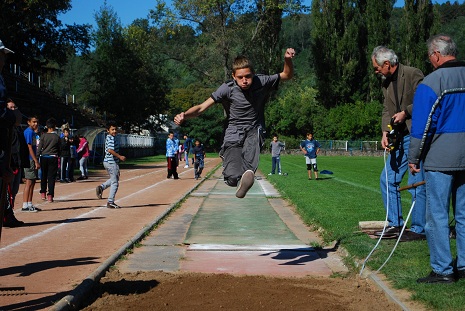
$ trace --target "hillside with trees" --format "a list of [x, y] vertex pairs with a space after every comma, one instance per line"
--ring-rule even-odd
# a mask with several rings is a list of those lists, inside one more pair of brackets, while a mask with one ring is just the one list
[[[195, 0], [173, 0], [169, 6], [161, 0], [157, 1], [148, 19], [138, 19], [126, 27], [122, 26], [117, 14], [106, 1], [95, 16], [97, 26], [94, 30], [90, 25], [63, 25], [56, 16], [70, 9], [70, 0], [46, 1], [48, 5], [39, 5], [36, 1], [21, 2], [6, 0], [0, 6], [0, 27], [4, 43], [17, 52], [9, 61], [38, 72], [46, 81], [47, 87], [58, 95], [74, 94], [78, 105], [95, 109], [105, 118], [114, 118], [123, 125], [126, 132], [135, 132], [146, 129], [156, 132], [177, 113], [203, 101], [223, 82], [231, 78], [231, 62], [236, 55], [244, 54], [252, 58], [257, 73], [276, 73], [282, 69], [284, 48], [291, 47], [296, 48], [295, 77], [292, 82], [283, 84], [270, 100], [266, 113], [267, 133], [277, 133], [281, 136], [300, 138], [309, 130], [315, 131], [317, 139], [366, 140], [379, 140], [380, 132], [381, 99], [380, 82], [373, 73], [370, 59], [373, 48], [378, 45], [387, 45], [397, 52], [402, 63], [420, 68], [427, 75], [432, 69], [427, 60], [425, 41], [433, 34], [443, 32], [452, 35], [462, 52], [465, 48], [465, 3], [450, 2], [440, 5], [424, 0], [406, 0], [403, 8], [394, 7], [395, 1], [362, 1], [338, 0], [312, 1], [311, 7], [306, 7], [298, 0], [211, 1]], [[201, 139], [209, 149], [218, 149], [221, 143], [224, 115], [220, 104], [198, 118], [187, 122], [180, 131]], [[13, 22], [12, 16], [17, 16], [22, 11], [22, 23]]]

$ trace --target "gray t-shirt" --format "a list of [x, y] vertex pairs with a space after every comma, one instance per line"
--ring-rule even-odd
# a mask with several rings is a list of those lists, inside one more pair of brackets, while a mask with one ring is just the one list
[[253, 78], [251, 87], [247, 90], [243, 90], [233, 81], [222, 84], [211, 96], [214, 101], [222, 104], [225, 110], [228, 120], [228, 125], [243, 126], [251, 126], [262, 125], [264, 128], [264, 106], [268, 99], [271, 92], [277, 89], [280, 79], [278, 74], [273, 75], [255, 75]]
[[275, 142], [273, 140], [270, 144], [272, 157], [278, 157], [285, 146], [285, 144], [279, 141]]

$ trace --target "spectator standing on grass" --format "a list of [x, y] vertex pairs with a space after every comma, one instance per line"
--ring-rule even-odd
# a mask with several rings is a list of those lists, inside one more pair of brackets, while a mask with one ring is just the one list
[[[403, 177], [408, 169], [408, 154], [410, 142], [410, 131], [414, 92], [423, 79], [423, 73], [417, 68], [406, 66], [400, 63], [394, 51], [383, 46], [378, 46], [373, 51], [371, 59], [374, 71], [382, 80], [382, 89], [384, 97], [382, 119], [382, 137], [381, 144], [383, 148], [390, 151], [384, 168], [380, 177], [380, 186], [384, 205], [387, 210], [389, 226], [384, 232], [383, 237], [390, 238], [398, 236], [404, 223], [402, 212], [401, 195], [398, 190]], [[412, 212], [412, 219], [410, 231], [404, 231], [400, 241], [425, 240], [425, 216], [426, 200], [425, 185], [416, 188], [408, 189], [412, 196], [412, 203], [415, 199], [415, 206]], [[424, 180], [423, 169], [417, 174], [408, 173], [408, 184], [413, 184]], [[390, 150], [390, 143], [388, 137], [390, 131], [388, 127], [391, 123], [397, 133], [394, 148]], [[383, 231], [379, 231], [375, 235], [381, 235]]]
[[77, 179], [79, 180], [83, 180], [88, 179], [88, 157], [90, 156], [90, 152], [88, 142], [86, 138], [82, 135], [79, 135], [79, 145], [77, 149], [77, 152], [79, 157], [79, 161], [81, 176]]
[[37, 136], [36, 132], [38, 131], [38, 118], [35, 116], [30, 116], [27, 121], [28, 127], [23, 133], [28, 147], [29, 157], [29, 167], [24, 168], [25, 186], [23, 192], [23, 204], [22, 211], [31, 212], [36, 212], [40, 210], [32, 204], [32, 202], [35, 184], [38, 177], [38, 169], [40, 168], [40, 164], [36, 155], [37, 153], [37, 146], [36, 142]]
[[276, 134], [274, 137], [273, 135], [273, 140], [271, 141], [270, 146], [272, 158], [272, 167], [271, 171], [272, 172], [267, 175], [271, 175], [275, 174], [276, 168], [277, 168], [279, 176], [280, 175], [282, 175], [280, 159], [280, 155], [282, 151], [285, 147], [285, 144], [280, 141], [278, 141], [278, 137]]
[[[432, 270], [428, 276], [418, 279], [417, 283], [451, 283], [456, 280], [465, 278], [465, 149], [463, 145], [465, 137], [465, 62], [456, 60], [457, 48], [455, 42], [448, 35], [437, 35], [430, 38], [427, 42], [428, 57], [435, 70], [424, 79], [415, 92], [412, 120], [412, 135], [408, 158], [410, 170], [414, 174], [421, 174], [420, 164], [423, 160], [426, 180], [426, 233], [430, 254], [430, 263]], [[455, 207], [454, 213], [456, 224], [456, 256], [455, 262], [451, 252], [450, 242], [449, 213], [451, 196]]]
[[197, 181], [199, 179], [204, 167], [205, 150], [204, 149], [203, 145], [201, 145], [200, 141], [197, 139], [193, 148], [192, 149], [192, 153], [194, 157], [194, 176]]
[[167, 169], [167, 177], [168, 179], [172, 177], [172, 175], [174, 179], [179, 179], [179, 177], [177, 171], [177, 162], [176, 157], [178, 148], [176, 143], [174, 139], [174, 133], [170, 131], [167, 139], [166, 142], [166, 147]]
[[[55, 188], [55, 184], [58, 171], [58, 160], [60, 156], [60, 138], [56, 131], [56, 121], [54, 118], [50, 118], [46, 121], [47, 133], [42, 135], [39, 146], [39, 154], [42, 171], [41, 188], [40, 192], [42, 200], [46, 200], [51, 203], [53, 201]], [[48, 195], [47, 192], [47, 185], [48, 187]]]
[[66, 128], [62, 129], [62, 135], [63, 135], [60, 139], [60, 152], [61, 156], [60, 169], [60, 182], [63, 183], [67, 183], [71, 182], [70, 180], [69, 173], [69, 169], [71, 165], [70, 161], [71, 155], [71, 144], [69, 134], [70, 136], [70, 132], [69, 128]]
[[102, 199], [102, 194], [105, 189], [110, 188], [110, 191], [107, 202], [107, 208], [115, 208], [113, 209], [121, 208], [115, 202], [116, 193], [119, 187], [119, 180], [120, 176], [119, 161], [125, 161], [126, 157], [119, 154], [119, 144], [116, 138], [117, 134], [117, 125], [115, 121], [109, 121], [107, 125], [107, 134], [105, 142], [105, 156], [103, 162], [104, 166], [108, 173], [110, 178], [102, 184], [96, 187], [96, 194], [99, 199]]
[[319, 142], [313, 138], [313, 133], [307, 133], [307, 139], [301, 142], [300, 148], [302, 152], [303, 152], [305, 156], [308, 175], [308, 179], [311, 180], [312, 178], [311, 172], [313, 168], [316, 181], [318, 178], [318, 172], [317, 161], [316, 159], [321, 147]]
[[258, 168], [260, 152], [264, 142], [264, 109], [267, 101], [272, 92], [278, 88], [279, 82], [291, 79], [293, 75], [293, 66], [292, 59], [296, 53], [293, 48], [287, 48], [284, 57], [284, 67], [282, 73], [271, 75], [256, 75], [251, 62], [246, 56], [237, 56], [233, 62], [232, 71], [233, 81], [222, 84], [207, 100], [175, 116], [174, 120], [176, 124], [180, 125], [187, 119], [196, 117], [216, 103], [221, 103], [226, 113], [228, 123], [225, 131], [222, 148], [220, 154], [223, 160], [223, 174], [225, 183], [229, 186], [236, 187], [236, 197], [244, 198], [249, 190], [253, 186], [255, 178], [255, 172]]

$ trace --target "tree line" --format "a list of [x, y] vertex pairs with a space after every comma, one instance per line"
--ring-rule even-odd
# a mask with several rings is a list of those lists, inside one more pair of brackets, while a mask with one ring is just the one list
[[[465, 46], [465, 4], [456, 2], [439, 5], [426, 0], [406, 0], [403, 8], [394, 7], [395, 0], [376, 1], [360, 0], [313, 0], [310, 7], [305, 7], [300, 0], [215, 0], [172, 0], [170, 7], [162, 0], [156, 2], [148, 17], [135, 20], [128, 26], [123, 27], [117, 14], [106, 1], [95, 15], [96, 28], [86, 25], [63, 25], [57, 17], [71, 8], [71, 0], [18, 1], [7, 0], [0, 4], [0, 27], [3, 42], [17, 52], [8, 60], [39, 72], [47, 79], [47, 85], [59, 95], [74, 94], [78, 104], [93, 107], [106, 119], [116, 119], [127, 133], [147, 129], [157, 131], [177, 113], [203, 101], [223, 82], [231, 78], [231, 62], [236, 55], [243, 54], [251, 58], [257, 72], [269, 74], [282, 70], [284, 49], [291, 46], [297, 51], [294, 81], [283, 85], [271, 99], [266, 111], [266, 121], [268, 133], [291, 137], [303, 137], [307, 131], [313, 131], [319, 139], [334, 139], [375, 140], [379, 138], [382, 95], [380, 85], [371, 68], [371, 52], [376, 45], [387, 45], [396, 51], [402, 63], [420, 68], [426, 75], [433, 69], [427, 61], [425, 42], [430, 35], [442, 32], [452, 35], [458, 43], [460, 52]], [[218, 149], [222, 139], [224, 113], [220, 104], [198, 118], [188, 121], [179, 131], [202, 140], [207, 147]]]

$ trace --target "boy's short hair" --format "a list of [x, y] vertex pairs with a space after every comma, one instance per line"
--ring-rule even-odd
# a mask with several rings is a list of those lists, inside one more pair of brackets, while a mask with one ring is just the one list
[[112, 127], [116, 127], [117, 129], [117, 122], [113, 120], [111, 120], [107, 122], [106, 127], [107, 130], [111, 128]]
[[243, 55], [238, 55], [234, 60], [232, 66], [233, 73], [234, 73], [239, 69], [249, 68], [252, 72], [253, 74], [254, 72], [253, 65], [251, 61], [245, 56]]
[[30, 120], [35, 119], [39, 120], [40, 119], [36, 116], [38, 115], [31, 115], [33, 116], [29, 116], [27, 119], [27, 121], [32, 121]]
[[49, 118], [46, 122], [46, 126], [49, 130], [49, 128], [55, 129], [56, 127], [56, 123], [57, 125], [56, 119], [52, 117], [53, 118]]
[[63, 132], [68, 132], [69, 134], [70, 130], [69, 128], [65, 128], [64, 127]]

